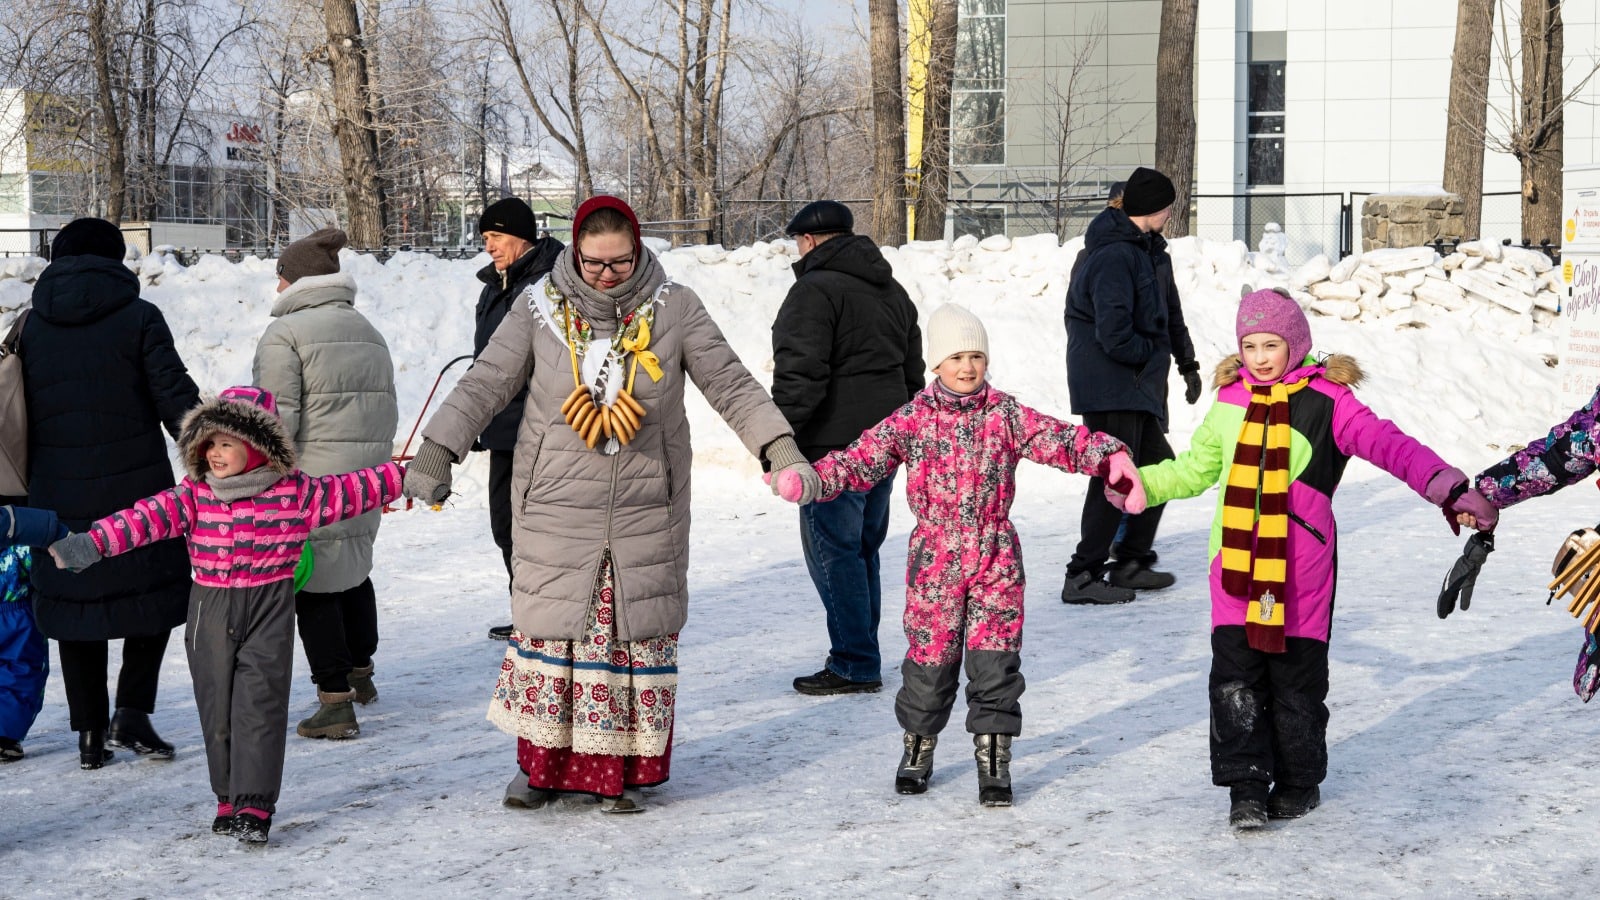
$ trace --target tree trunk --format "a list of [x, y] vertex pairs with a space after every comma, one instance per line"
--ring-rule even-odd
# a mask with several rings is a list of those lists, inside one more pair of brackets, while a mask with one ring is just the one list
[[903, 100], [901, 92], [901, 50], [897, 0], [868, 0], [874, 143], [875, 148], [873, 178], [872, 236], [880, 245], [899, 246], [905, 242], [904, 168], [906, 161]]
[[1546, 239], [1559, 246], [1561, 238], [1561, 220], [1563, 152], [1563, 28], [1559, 0], [1522, 0], [1522, 58], [1523, 126], [1529, 133], [1527, 152], [1521, 159], [1523, 180], [1521, 210], [1522, 238], [1534, 244]]
[[348, 230], [353, 246], [360, 248], [374, 248], [384, 245], [387, 228], [385, 217], [385, 192], [380, 176], [381, 169], [377, 135], [371, 115], [370, 91], [362, 35], [354, 0], [326, 0], [324, 7], [328, 35], [327, 54], [333, 80], [335, 114], [333, 129], [341, 160], [341, 173], [348, 211]]
[[919, 240], [939, 240], [944, 237], [950, 181], [950, 122], [954, 59], [958, 20], [956, 0], [931, 0], [930, 43], [925, 85], [919, 189], [915, 209], [915, 238]]
[[1194, 109], [1194, 58], [1198, 0], [1162, 0], [1156, 76], [1156, 121], [1155, 168], [1170, 178], [1176, 190], [1177, 199], [1164, 232], [1170, 238], [1188, 235], [1196, 136]]
[[107, 175], [107, 198], [105, 218], [119, 226], [123, 218], [127, 195], [126, 127], [119, 109], [110, 41], [117, 28], [109, 19], [107, 0], [92, 0], [88, 12], [88, 26], [96, 88], [97, 105], [100, 115], [100, 133], [104, 147]]
[[136, 220], [149, 222], [157, 216], [157, 193], [160, 182], [156, 149], [157, 114], [158, 42], [156, 22], [157, 7], [156, 0], [145, 0], [141, 15], [139, 34], [140, 84], [137, 96], [137, 138], [139, 151], [136, 163], [135, 193], [131, 211]]
[[1490, 70], [1495, 0], [1459, 0], [1448, 105], [1446, 138], [1442, 185], [1446, 191], [1460, 196], [1463, 202], [1463, 237], [1481, 237], [1481, 225], [1487, 94]]

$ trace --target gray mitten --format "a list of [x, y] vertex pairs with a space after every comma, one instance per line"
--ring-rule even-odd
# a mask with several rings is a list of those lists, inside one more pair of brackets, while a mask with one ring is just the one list
[[[820, 498], [823, 489], [820, 477], [801, 452], [792, 437], [784, 436], [773, 441], [763, 450], [772, 472], [770, 486], [773, 493], [799, 505], [804, 506]], [[794, 488], [794, 479], [797, 475], [799, 482], [798, 493]]]
[[450, 495], [452, 476], [451, 466], [455, 461], [455, 457], [449, 450], [425, 438], [423, 444], [405, 470], [402, 486], [403, 496], [433, 504], [441, 503]]
[[73, 533], [49, 546], [49, 552], [59, 568], [65, 569], [75, 573], [82, 571], [103, 558], [90, 535], [86, 533]]

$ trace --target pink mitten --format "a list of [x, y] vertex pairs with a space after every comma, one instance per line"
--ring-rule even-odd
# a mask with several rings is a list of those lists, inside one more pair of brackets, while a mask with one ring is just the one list
[[787, 468], [777, 472], [772, 482], [776, 485], [776, 493], [784, 500], [793, 503], [799, 503], [804, 495], [804, 483], [800, 472], [793, 468]]
[[1136, 468], [1126, 452], [1120, 452], [1111, 456], [1107, 462], [1104, 493], [1108, 501], [1119, 510], [1134, 515], [1141, 513], [1145, 510], [1147, 504], [1146, 495]]

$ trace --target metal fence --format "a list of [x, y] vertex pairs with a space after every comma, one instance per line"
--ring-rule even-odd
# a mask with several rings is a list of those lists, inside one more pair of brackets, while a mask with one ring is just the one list
[[1282, 229], [1285, 240], [1285, 257], [1291, 265], [1299, 265], [1320, 254], [1334, 260], [1351, 253], [1358, 223], [1353, 222], [1353, 202], [1350, 194], [1314, 193], [1194, 195], [1188, 232], [1201, 239], [1223, 241], [1240, 240], [1252, 249], [1258, 248], [1268, 223], [1277, 223]]
[[[37, 256], [49, 260], [51, 243], [61, 228], [52, 227], [32, 229], [0, 229], [0, 257], [25, 256]], [[150, 228], [123, 228], [122, 232], [126, 241], [138, 247], [143, 252], [148, 252], [151, 232]]]

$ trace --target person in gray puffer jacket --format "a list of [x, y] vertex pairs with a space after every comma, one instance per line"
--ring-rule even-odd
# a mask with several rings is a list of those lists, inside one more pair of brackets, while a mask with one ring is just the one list
[[563, 250], [549, 276], [517, 298], [485, 350], [422, 429], [424, 441], [406, 475], [405, 494], [437, 503], [449, 495], [452, 464], [463, 459], [485, 424], [520, 390], [528, 389], [512, 470], [514, 634], [499, 671], [488, 718], [517, 739], [518, 770], [505, 792], [507, 806], [542, 807], [561, 791], [602, 797], [603, 812], [637, 812], [641, 800], [632, 789], [662, 784], [669, 776], [677, 680], [678, 636], [688, 617], [692, 448], [685, 396], [692, 384], [752, 454], [802, 479], [813, 499], [821, 484], [794, 440], [789, 422], [738, 358], [694, 291], [669, 279], [656, 255], [643, 243], [633, 209], [617, 197], [597, 196], [582, 203], [573, 215], [573, 243]]
[[[288, 246], [280, 256], [278, 294], [270, 313], [274, 318], [258, 342], [253, 365], [254, 383], [275, 395], [285, 429], [295, 446], [303, 471], [313, 476], [340, 473], [390, 461], [398, 420], [393, 362], [383, 335], [353, 306], [358, 287], [351, 275], [340, 271], [338, 252], [349, 240], [342, 230], [326, 228]], [[372, 676], [378, 633], [375, 594], [370, 575], [381, 512], [377, 510], [312, 532], [312, 574], [295, 598], [296, 621], [320, 702], [316, 712], [296, 726], [302, 737], [345, 738], [360, 734], [352, 702], [366, 704], [378, 699]]]

